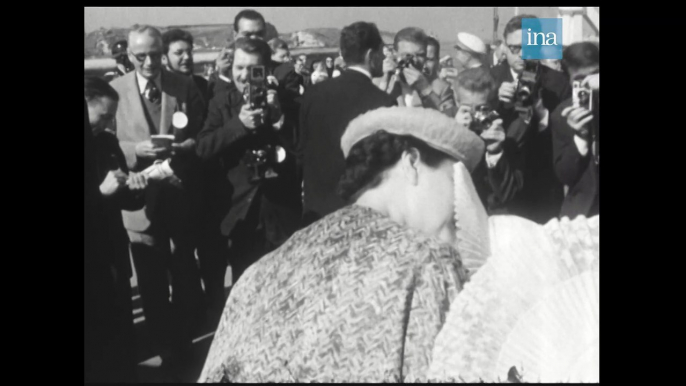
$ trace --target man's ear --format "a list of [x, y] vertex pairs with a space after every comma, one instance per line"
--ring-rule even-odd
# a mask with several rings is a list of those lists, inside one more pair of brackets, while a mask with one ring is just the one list
[[167, 55], [162, 55], [162, 63], [165, 67], [169, 67], [169, 61]]
[[419, 181], [419, 168], [421, 157], [419, 151], [415, 148], [411, 148], [403, 152], [401, 156], [400, 163], [400, 168], [403, 176], [411, 185], [416, 186]]

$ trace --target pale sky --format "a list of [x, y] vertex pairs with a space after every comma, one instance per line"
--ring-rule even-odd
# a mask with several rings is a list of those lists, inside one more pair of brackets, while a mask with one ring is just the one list
[[[263, 15], [267, 21], [275, 25], [279, 33], [291, 32], [308, 28], [341, 28], [357, 21], [367, 21], [376, 23], [379, 29], [394, 33], [405, 27], [412, 26], [423, 28], [428, 32], [433, 31], [441, 41], [453, 40], [456, 32], [471, 32], [490, 42], [493, 28], [493, 7], [462, 7], [458, 8], [442, 7], [420, 8], [398, 7], [292, 7], [251, 7]], [[134, 24], [150, 24], [159, 26], [209, 24], [230, 24], [239, 11], [248, 7], [168, 7], [164, 8], [146, 7], [85, 7], [84, 31], [90, 32], [101, 27], [129, 27]], [[519, 7], [519, 14], [528, 13], [541, 17], [557, 17], [557, 7]], [[514, 14], [514, 7], [499, 7], [499, 19], [498, 36], [502, 39], [502, 31], [507, 22]]]

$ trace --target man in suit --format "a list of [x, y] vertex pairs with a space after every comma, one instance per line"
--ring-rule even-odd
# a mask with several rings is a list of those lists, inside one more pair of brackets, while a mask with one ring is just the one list
[[198, 88], [205, 104], [209, 104], [209, 96], [208, 81], [201, 76], [193, 74], [194, 69], [193, 52], [193, 38], [191, 34], [186, 31], [179, 29], [173, 29], [165, 32], [162, 36], [164, 53], [162, 61], [168, 71], [191, 77]]
[[[395, 62], [391, 57], [384, 60], [383, 69], [385, 76], [381, 84], [387, 84], [386, 91], [396, 100], [399, 106], [420, 107], [436, 109], [453, 118], [457, 110], [455, 103], [453, 90], [448, 83], [439, 78], [435, 73], [431, 74], [426, 66], [428, 37], [420, 28], [409, 27], [397, 32], [394, 41], [394, 47], [397, 52]], [[397, 65], [401, 60], [406, 61], [408, 65], [403, 68], [399, 76], [395, 75]]]
[[579, 215], [590, 216], [599, 214], [599, 91], [592, 81], [599, 72], [599, 48], [591, 42], [574, 43], [565, 49], [563, 55], [563, 64], [570, 76], [571, 82], [578, 81], [584, 86], [589, 85], [592, 91], [591, 110], [581, 105], [575, 106], [571, 97], [558, 106], [551, 116], [551, 126], [553, 138], [553, 150], [555, 171], [560, 181], [569, 187], [560, 212], [561, 217], [566, 216], [572, 219]]
[[497, 106], [497, 111], [503, 118], [505, 127], [509, 130], [516, 120], [524, 125], [517, 124], [517, 133], [511, 135], [516, 141], [524, 160], [524, 175], [525, 185], [518, 199], [516, 214], [540, 223], [545, 223], [558, 215], [563, 196], [563, 187], [558, 181], [553, 170], [552, 159], [552, 134], [548, 128], [549, 112], [554, 110], [560, 102], [569, 96], [570, 88], [566, 75], [540, 65], [536, 88], [540, 90], [532, 95], [532, 102], [526, 106], [516, 108], [514, 96], [517, 89], [519, 78], [525, 68], [525, 64], [521, 57], [522, 27], [522, 18], [536, 18], [531, 15], [519, 15], [512, 18], [507, 24], [504, 30], [504, 42], [503, 46], [506, 56], [506, 61], [490, 70], [495, 79], [498, 90], [497, 96], [494, 94], [492, 103]]
[[[249, 84], [249, 69], [253, 66], [262, 66], [269, 60], [271, 53], [269, 46], [259, 39], [238, 38], [231, 72], [236, 85], [224, 93], [216, 95], [211, 102], [204, 128], [198, 136], [197, 154], [206, 162], [220, 161], [223, 175], [214, 180], [215, 185], [210, 191], [217, 192], [211, 203], [216, 214], [214, 228], [215, 236], [231, 239], [230, 259], [235, 282], [251, 263], [287, 239], [298, 227], [300, 216], [300, 205], [299, 188], [295, 174], [295, 157], [281, 133], [284, 127], [284, 119], [277, 93], [273, 90], [267, 91], [267, 108], [253, 107], [244, 99], [244, 93]], [[261, 164], [251, 159], [251, 154], [268, 146], [284, 148], [285, 161]], [[224, 272], [226, 265], [216, 268], [216, 272]]]
[[522, 157], [517, 145], [515, 135], [518, 130], [509, 130], [506, 134], [502, 119], [496, 119], [487, 124], [481, 124], [475, 120], [477, 111], [491, 111], [495, 108], [489, 104], [491, 94], [495, 91], [494, 82], [488, 70], [485, 66], [462, 70], [458, 75], [455, 82], [458, 112], [455, 118], [458, 123], [475, 132], [483, 139], [486, 145], [486, 151], [484, 157], [472, 173], [475, 187], [489, 215], [510, 213], [512, 202], [523, 189]]
[[372, 83], [371, 79], [382, 75], [383, 55], [382, 51], [383, 41], [375, 24], [364, 22], [356, 22], [346, 27], [341, 31], [340, 46], [342, 55], [347, 65], [347, 69], [341, 76], [313, 86], [305, 93], [300, 111], [300, 125], [299, 152], [303, 169], [304, 201], [304, 226], [341, 208], [347, 204], [336, 193], [337, 184], [345, 168], [345, 161], [340, 145], [340, 139], [349, 122], [360, 114], [377, 108], [395, 105], [394, 99], [380, 90]]
[[[136, 70], [113, 81], [112, 86], [121, 97], [113, 129], [116, 133], [130, 171], [142, 171], [157, 160], [170, 159], [174, 175], [167, 180], [151, 182], [146, 191], [145, 209], [136, 211], [123, 211], [123, 220], [131, 241], [131, 253], [137, 273], [139, 290], [144, 304], [146, 323], [166, 368], [174, 369], [188, 357], [195, 326], [203, 312], [199, 307], [202, 303], [202, 289], [195, 256], [199, 191], [198, 160], [195, 154], [195, 140], [203, 118], [203, 102], [197, 88], [189, 77], [165, 71], [162, 66], [163, 47], [161, 33], [152, 26], [140, 26], [129, 33], [129, 57]], [[153, 144], [150, 136], [154, 134], [172, 134], [175, 138], [170, 148]], [[173, 296], [170, 303], [167, 270], [171, 272]], [[174, 247], [172, 252], [170, 239]]]

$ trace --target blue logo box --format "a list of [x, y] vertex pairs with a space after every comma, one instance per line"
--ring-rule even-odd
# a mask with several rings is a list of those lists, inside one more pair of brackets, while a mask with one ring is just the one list
[[562, 18], [537, 18], [533, 19], [525, 18], [522, 21], [522, 59], [562, 59], [563, 44], [562, 37]]

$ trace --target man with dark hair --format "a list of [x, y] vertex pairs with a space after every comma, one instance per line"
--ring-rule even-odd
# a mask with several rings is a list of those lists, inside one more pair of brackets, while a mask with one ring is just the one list
[[427, 39], [427, 43], [426, 58], [425, 67], [428, 72], [428, 77], [433, 80], [438, 76], [439, 69], [440, 49], [440, 44], [436, 38], [429, 36]]
[[[397, 52], [396, 59], [386, 58], [383, 65], [384, 77], [381, 83], [382, 87], [387, 84], [385, 89], [397, 102], [399, 106], [424, 107], [438, 110], [449, 116], [454, 117], [456, 110], [453, 91], [449, 84], [430, 72], [426, 65], [428, 36], [419, 28], [409, 27], [403, 29], [396, 34], [394, 41], [394, 47]], [[393, 74], [402, 62], [403, 66], [398, 75]]]
[[[246, 268], [256, 260], [287, 239], [297, 228], [299, 220], [299, 191], [295, 173], [295, 158], [293, 154], [285, 151], [281, 131], [284, 126], [284, 119], [277, 93], [271, 89], [267, 91], [265, 107], [252, 107], [244, 98], [245, 91], [250, 85], [250, 70], [256, 66], [264, 66], [272, 55], [268, 44], [258, 39], [239, 38], [236, 42], [232, 71], [235, 86], [217, 95], [210, 103], [207, 120], [198, 138], [198, 155], [205, 161], [219, 160], [223, 164], [222, 176], [215, 181], [216, 185], [211, 190], [216, 193], [212, 201], [216, 221], [213, 231], [216, 237], [231, 240], [230, 261], [235, 282]], [[281, 162], [274, 160], [261, 163], [253, 157], [257, 152], [266, 149], [268, 159], [286, 157]], [[218, 278], [223, 278], [226, 267], [226, 263], [213, 269]]]
[[384, 57], [382, 51], [383, 41], [375, 23], [357, 22], [343, 28], [340, 39], [340, 49], [347, 68], [340, 76], [313, 86], [305, 93], [300, 111], [300, 125], [299, 152], [303, 173], [304, 209], [303, 220], [306, 225], [342, 207], [347, 203], [335, 193], [338, 181], [345, 168], [345, 162], [340, 145], [340, 139], [349, 122], [354, 118], [367, 111], [381, 107], [387, 107], [395, 104], [393, 98], [381, 91], [372, 83], [371, 79], [382, 75], [382, 65]]
[[566, 216], [572, 219], [579, 215], [590, 217], [599, 213], [599, 90], [597, 80], [599, 76], [599, 48], [591, 42], [574, 43], [563, 51], [563, 65], [568, 74], [572, 83], [577, 82], [585, 90], [591, 101], [590, 106], [586, 107], [582, 103], [574, 104], [574, 97], [563, 101], [551, 115], [551, 123], [555, 172], [559, 179], [569, 188], [562, 205], [560, 216]]
[[246, 9], [237, 14], [234, 20], [234, 25], [233, 25], [235, 34], [234, 39], [237, 39], [241, 37], [265, 40], [266, 34], [266, 22], [263, 16], [258, 12], [251, 9]]
[[[163, 47], [161, 34], [155, 27], [141, 26], [129, 32], [129, 57], [137, 70], [113, 81], [111, 85], [122, 97], [112, 128], [119, 140], [128, 168], [136, 172], [144, 170], [157, 161], [169, 160], [174, 175], [167, 179], [151, 183], [146, 192], [145, 208], [137, 211], [123, 211], [123, 220], [131, 241], [131, 254], [136, 268], [140, 294], [143, 301], [146, 323], [166, 369], [177, 371], [177, 364], [188, 360], [193, 335], [203, 313], [201, 307], [203, 296], [200, 278], [194, 254], [197, 244], [197, 226], [200, 192], [199, 160], [195, 154], [195, 139], [202, 123], [204, 106], [197, 88], [189, 77], [164, 70], [162, 65]], [[171, 135], [174, 139], [169, 147], [154, 141], [151, 136], [157, 134]], [[172, 297], [170, 301], [168, 270], [171, 274]]]
[[493, 106], [489, 104], [491, 94], [495, 92], [495, 83], [486, 67], [482, 66], [461, 71], [456, 78], [455, 86], [458, 111], [455, 118], [458, 123], [478, 134], [484, 141], [486, 145], [486, 152], [484, 158], [472, 173], [472, 177], [478, 193], [489, 215], [509, 213], [511, 204], [523, 187], [523, 177], [521, 169], [521, 157], [515, 139], [511, 137], [517, 130], [508, 130], [507, 135], [503, 125], [502, 119], [498, 118], [482, 123], [478, 121], [480, 115], [493, 111]]
[[167, 70], [191, 77], [198, 88], [203, 98], [204, 103], [207, 104], [209, 100], [208, 81], [201, 76], [193, 74], [194, 67], [193, 54], [193, 37], [189, 32], [179, 29], [173, 29], [165, 32], [162, 36], [164, 56], [163, 54], [162, 61]]
[[539, 92], [532, 96], [530, 105], [516, 109], [514, 99], [519, 79], [525, 68], [525, 63], [521, 56], [522, 44], [522, 18], [537, 18], [531, 15], [520, 15], [512, 18], [507, 24], [504, 30], [504, 49], [506, 56], [506, 61], [490, 70], [496, 80], [497, 94], [493, 101], [508, 128], [518, 119], [526, 124], [526, 130], [517, 130], [516, 141], [523, 154], [525, 164], [524, 169], [524, 178], [526, 183], [520, 197], [521, 201], [516, 214], [540, 223], [545, 223], [558, 214], [563, 196], [563, 188], [555, 176], [552, 161], [552, 135], [548, 128], [549, 112], [570, 95], [571, 89], [566, 75], [540, 65], [537, 80]]

